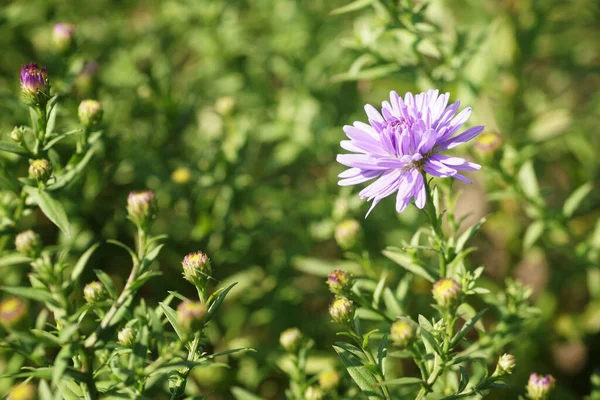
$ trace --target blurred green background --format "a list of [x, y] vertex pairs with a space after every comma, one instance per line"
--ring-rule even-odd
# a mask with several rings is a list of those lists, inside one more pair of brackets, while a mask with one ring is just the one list
[[[598, 182], [600, 139], [600, 3], [594, 0], [554, 1], [481, 0], [432, 1], [426, 13], [429, 22], [440, 29], [431, 41], [415, 42], [399, 33], [374, 37], [382, 17], [368, 8], [341, 15], [329, 15], [345, 1], [243, 0], [54, 1], [36, 0], [0, 4], [0, 134], [5, 141], [14, 126], [28, 123], [28, 109], [19, 101], [19, 67], [33, 60], [47, 66], [55, 91], [61, 93], [56, 129], [65, 131], [77, 125], [76, 107], [83, 98], [97, 98], [104, 104], [104, 149], [89, 165], [85, 177], [60, 194], [76, 234], [69, 240], [40, 215], [30, 216], [19, 229], [32, 227], [41, 233], [45, 244], [64, 243], [80, 253], [92, 242], [115, 238], [131, 244], [132, 226], [125, 221], [127, 192], [147, 188], [156, 191], [160, 209], [153, 231], [170, 235], [158, 265], [164, 276], [149, 282], [142, 294], [154, 305], [172, 289], [191, 296], [194, 288], [182, 279], [180, 261], [186, 253], [201, 249], [210, 256], [219, 282], [239, 281], [209, 334], [216, 349], [251, 345], [259, 351], [229, 360], [233, 368], [197, 371], [193, 385], [217, 398], [230, 398], [230, 387], [241, 386], [267, 399], [281, 399], [287, 378], [278, 369], [282, 354], [277, 341], [281, 331], [295, 325], [317, 341], [311, 371], [339, 365], [330, 345], [336, 340], [326, 309], [331, 299], [321, 274], [339, 265], [343, 253], [332, 239], [336, 223], [350, 216], [362, 221], [368, 248], [379, 269], [389, 268], [392, 278], [401, 271], [380, 255], [381, 249], [410, 237], [426, 220], [412, 208], [397, 216], [391, 200], [383, 201], [365, 221], [367, 206], [358, 199], [357, 188], [338, 188], [336, 175], [344, 169], [335, 162], [344, 124], [366, 120], [362, 107], [366, 103], [378, 105], [392, 89], [400, 93], [438, 88], [474, 109], [470, 122], [502, 135], [504, 159], [532, 160], [548, 206], [559, 208], [568, 194], [586, 181]], [[487, 264], [485, 279], [501, 284], [505, 277], [515, 276], [534, 287], [534, 303], [543, 310], [542, 316], [512, 349], [520, 362], [506, 398], [516, 398], [531, 371], [554, 373], [559, 383], [559, 399], [581, 398], [591, 392], [590, 375], [600, 364], [600, 250], [582, 260], [581, 245], [599, 249], [600, 228], [594, 231], [600, 212], [600, 195], [596, 189], [563, 227], [550, 227], [531, 249], [523, 249], [523, 235], [532, 218], [517, 200], [496, 194], [504, 186], [483, 168], [471, 186], [455, 185], [465, 192], [459, 205], [461, 215], [472, 212], [469, 222], [491, 213], [490, 220], [477, 239], [471, 265]], [[128, 275], [128, 254], [104, 244], [92, 259], [93, 267], [105, 269], [119, 284]], [[70, 55], [58, 54], [52, 46], [52, 26], [59, 21], [77, 25], [77, 46]], [[27, 270], [18, 269], [4, 272], [0, 282], [13, 283], [24, 280]], [[2, 167], [26, 171], [27, 165], [2, 154]], [[417, 281], [415, 305], [430, 295]], [[356, 60], [368, 53], [370, 70]]]

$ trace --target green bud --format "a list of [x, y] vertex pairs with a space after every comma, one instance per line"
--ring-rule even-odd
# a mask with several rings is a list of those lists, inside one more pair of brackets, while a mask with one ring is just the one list
[[147, 226], [151, 221], [154, 218], [157, 208], [155, 197], [153, 191], [140, 191], [138, 192], [131, 192], [128, 197], [127, 202], [127, 208], [129, 217], [137, 226]]
[[287, 352], [292, 353], [297, 353], [303, 340], [303, 336], [298, 328], [289, 328], [283, 332], [280, 336], [280, 344]]
[[338, 224], [335, 229], [335, 237], [336, 241], [340, 247], [346, 250], [350, 250], [354, 248], [358, 243], [360, 236], [361, 232], [361, 228], [359, 222], [353, 219], [348, 219]]
[[33, 179], [41, 183], [46, 183], [50, 177], [52, 173], [52, 167], [49, 161], [44, 159], [37, 159], [30, 163], [29, 170], [29, 178]]
[[98, 281], [94, 281], [89, 283], [85, 286], [83, 291], [84, 295], [84, 298], [87, 303], [92, 304], [105, 300], [107, 297], [107, 293], [102, 283]]
[[324, 394], [322, 390], [318, 387], [314, 386], [311, 386], [307, 388], [307, 389], [304, 396], [306, 400], [321, 400], [324, 398]]
[[177, 311], [177, 319], [179, 323], [186, 331], [190, 332], [202, 329], [207, 312], [207, 308], [202, 302], [195, 302], [188, 300], [186, 300], [179, 304]]
[[349, 324], [353, 319], [355, 310], [354, 305], [352, 301], [345, 297], [338, 297], [332, 304], [329, 309], [330, 314], [333, 320], [336, 322], [344, 324]]
[[37, 392], [37, 388], [31, 383], [22, 383], [13, 387], [10, 391], [7, 397], [7, 400], [38, 400]]
[[198, 288], [202, 289], [205, 287], [209, 277], [210, 277], [212, 272], [210, 260], [206, 254], [201, 251], [197, 251], [197, 252], [186, 255], [182, 261], [183, 273], [185, 279], [196, 286]]
[[15, 246], [17, 250], [21, 253], [31, 257], [35, 257], [39, 252], [42, 245], [41, 240], [39, 235], [31, 230], [27, 230], [18, 234], [15, 239]]
[[12, 131], [11, 132], [10, 137], [13, 141], [17, 143], [21, 143], [23, 140], [24, 135], [25, 131], [25, 127], [21, 126], [19, 127], [14, 127]]
[[331, 391], [335, 390], [338, 386], [340, 381], [340, 376], [338, 372], [333, 370], [322, 372], [319, 376], [319, 385], [323, 390], [327, 391]]
[[433, 296], [439, 306], [445, 308], [449, 308], [455, 306], [458, 300], [461, 290], [460, 286], [454, 279], [448, 278], [444, 278], [437, 281], [434, 285], [432, 290]]
[[131, 347], [135, 341], [136, 334], [135, 330], [132, 327], [128, 326], [119, 331], [117, 336], [119, 344], [120, 344], [125, 347]]
[[103, 114], [103, 108], [101, 103], [95, 100], [88, 99], [81, 102], [78, 108], [78, 114], [80, 121], [83, 126], [90, 127], [100, 122], [102, 118]]
[[494, 371], [494, 376], [498, 376], [510, 375], [514, 369], [516, 365], [516, 361], [514, 356], [510, 354], [503, 354], [498, 360], [495, 372]]
[[416, 327], [414, 323], [409, 319], [404, 317], [399, 317], [392, 325], [390, 329], [390, 337], [394, 345], [399, 347], [404, 348], [411, 344], [415, 338], [416, 331]]
[[334, 294], [339, 295], [350, 292], [353, 284], [353, 280], [351, 276], [343, 270], [339, 269], [336, 269], [329, 274], [327, 282], [331, 292]]

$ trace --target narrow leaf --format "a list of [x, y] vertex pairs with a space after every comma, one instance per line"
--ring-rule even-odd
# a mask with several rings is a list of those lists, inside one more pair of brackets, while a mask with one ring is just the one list
[[484, 309], [479, 312], [459, 330], [454, 338], [453, 338], [450, 346], [453, 348], [460, 342], [479, 320], [488, 309]]
[[30, 197], [40, 208], [43, 213], [56, 225], [64, 232], [66, 236], [70, 237], [69, 223], [64, 209], [61, 203], [56, 200], [47, 192], [31, 187], [25, 187], [26, 192], [28, 193]]
[[346, 13], [359, 10], [368, 6], [374, 1], [372, 0], [358, 0], [351, 3], [341, 7], [335, 9], [330, 12], [330, 15], [337, 15]]
[[184, 341], [187, 336], [185, 331], [178, 322], [176, 312], [171, 307], [161, 302], [159, 304], [168, 320], [173, 327], [180, 340]]
[[544, 221], [538, 220], [529, 225], [525, 232], [523, 239], [523, 248], [528, 249], [532, 247], [542, 235], [544, 231], [545, 227]]
[[99, 247], [100, 243], [96, 243], [89, 248], [79, 259], [75, 265], [71, 273], [71, 280], [76, 281], [79, 277], [83, 271], [89, 260], [94, 251]]
[[376, 388], [377, 382], [376, 378], [372, 371], [368, 367], [364, 366], [362, 361], [353, 354], [342, 347], [337, 343], [333, 347], [338, 354], [343, 364], [352, 378], [369, 400], [378, 400], [383, 398], [382, 393]]
[[113, 300], [117, 298], [117, 291], [115, 286], [112, 280], [105, 272], [101, 270], [95, 269], [94, 272], [98, 278], [102, 283], [108, 292], [110, 296]]
[[575, 190], [565, 201], [563, 205], [563, 215], [566, 217], [571, 217], [583, 201], [593, 189], [593, 186], [591, 182], [587, 182]]
[[397, 250], [392, 248], [388, 248], [382, 252], [384, 255], [404, 268], [416, 275], [420, 276], [433, 283], [434, 282], [439, 279], [439, 275], [435, 270], [429, 269], [424, 266], [418, 265], [413, 259], [413, 258]]
[[0, 141], [0, 151], [2, 151], [20, 155], [27, 155], [28, 153], [27, 151], [20, 146], [14, 143], [2, 141]]

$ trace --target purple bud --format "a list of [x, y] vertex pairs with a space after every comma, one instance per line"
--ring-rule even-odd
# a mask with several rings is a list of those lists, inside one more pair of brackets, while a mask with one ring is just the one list
[[38, 64], [32, 62], [28, 65], [24, 65], [21, 67], [20, 78], [21, 87], [24, 93], [31, 96], [37, 95], [40, 92], [45, 92], [48, 88], [48, 75], [46, 67], [40, 68]]
[[533, 400], [543, 400], [547, 399], [555, 383], [555, 379], [550, 375], [543, 376], [533, 373], [530, 376], [527, 387], [527, 392], [529, 397]]
[[75, 25], [66, 23], [56, 23], [53, 28], [53, 41], [56, 46], [60, 51], [64, 51], [71, 47], [75, 33], [76, 28]]

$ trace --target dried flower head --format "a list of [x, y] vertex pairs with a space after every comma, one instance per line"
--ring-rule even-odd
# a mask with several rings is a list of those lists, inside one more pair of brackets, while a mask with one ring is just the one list
[[16, 235], [15, 241], [15, 247], [19, 252], [28, 256], [35, 257], [38, 253], [42, 243], [39, 235], [31, 230], [26, 230]]
[[87, 284], [84, 288], [83, 292], [84, 298], [87, 303], [92, 304], [105, 300], [107, 297], [107, 293], [105, 289], [103, 284], [99, 281], [94, 281]]
[[17, 385], [12, 388], [8, 395], [7, 400], [35, 400], [38, 398], [37, 393], [37, 389], [34, 384], [28, 383], [22, 383]]
[[339, 174], [341, 186], [360, 184], [378, 177], [376, 181], [360, 192], [360, 197], [374, 202], [366, 215], [384, 198], [396, 192], [396, 211], [402, 212], [414, 196], [416, 206], [421, 209], [425, 206], [426, 194], [424, 172], [436, 177], [450, 177], [471, 183], [458, 171], [472, 171], [480, 169], [479, 165], [467, 161], [461, 158], [439, 154], [472, 140], [483, 131], [483, 126], [476, 126], [454, 136], [471, 115], [471, 107], [454, 116], [461, 102], [456, 102], [447, 107], [449, 93], [439, 95], [439, 90], [430, 90], [416, 95], [407, 92], [403, 100], [394, 90], [390, 94], [390, 102], [383, 101], [381, 115], [372, 105], [366, 105], [365, 109], [370, 125], [356, 121], [353, 126], [344, 126], [344, 131], [350, 139], [341, 142], [341, 147], [356, 154], [342, 154], [337, 157], [338, 162], [351, 168]]
[[200, 302], [194, 302], [189, 300], [185, 300], [180, 303], [177, 309], [177, 319], [180, 325], [189, 332], [197, 330], [202, 328], [205, 317], [208, 311], [206, 305]]
[[196, 251], [198, 252], [191, 253], [185, 256], [182, 262], [183, 274], [185, 279], [199, 288], [203, 288], [211, 275], [212, 270], [210, 260], [206, 254], [201, 251]]
[[348, 219], [341, 222], [336, 226], [335, 231], [335, 237], [336, 241], [340, 247], [346, 250], [350, 250], [354, 248], [358, 244], [360, 237], [361, 231], [361, 227], [358, 221], [352, 219]]
[[37, 159], [30, 163], [28, 173], [29, 171], [29, 178], [33, 179], [41, 183], [46, 183], [50, 177], [52, 173], [52, 167], [49, 161], [44, 159]]
[[322, 390], [318, 387], [314, 386], [311, 386], [306, 389], [305, 394], [304, 396], [305, 400], [321, 400], [324, 398], [324, 394]]
[[349, 292], [352, 287], [353, 281], [350, 275], [341, 269], [336, 269], [331, 272], [328, 277], [327, 282], [331, 292], [334, 294], [341, 294]]
[[319, 375], [319, 385], [323, 390], [327, 391], [331, 391], [337, 388], [339, 384], [340, 380], [340, 376], [338, 372], [334, 370], [331, 370], [323, 372]]
[[281, 333], [279, 341], [281, 345], [287, 352], [292, 353], [296, 353], [300, 348], [300, 346], [303, 340], [303, 336], [299, 329], [294, 327], [287, 329]]
[[329, 309], [329, 313], [334, 321], [339, 323], [346, 324], [350, 323], [353, 319], [355, 310], [354, 305], [352, 301], [345, 297], [338, 297], [332, 304]]
[[131, 347], [135, 341], [136, 334], [135, 330], [131, 327], [127, 326], [125, 327], [119, 331], [117, 336], [119, 344], [126, 347]]
[[456, 302], [461, 291], [459, 284], [452, 278], [444, 278], [437, 281], [433, 286], [432, 292], [434, 298], [439, 306], [444, 307], [450, 307], [456, 304]]
[[403, 348], [408, 346], [413, 341], [415, 337], [416, 329], [415, 325], [409, 318], [401, 317], [395, 321], [391, 326], [390, 331], [390, 337], [394, 345]]
[[56, 23], [53, 28], [52, 36], [54, 44], [59, 51], [65, 51], [72, 47], [74, 41], [74, 37], [76, 29], [75, 25], [67, 23]]
[[137, 192], [131, 192], [128, 197], [127, 202], [127, 208], [129, 217], [136, 225], [141, 226], [147, 225], [153, 218], [156, 211], [156, 200], [153, 191], [139, 191]]
[[11, 328], [16, 327], [19, 323], [23, 321], [27, 313], [27, 309], [26, 304], [23, 300], [17, 297], [10, 297], [0, 302], [0, 323], [6, 328]]
[[78, 114], [80, 121], [83, 126], [90, 127], [100, 122], [102, 118], [103, 114], [103, 108], [101, 103], [96, 100], [86, 99], [81, 102], [78, 108]]
[[553, 388], [555, 383], [555, 379], [550, 375], [543, 376], [533, 373], [530, 376], [527, 387], [527, 393], [531, 400], [543, 400], [547, 399], [550, 393]]

